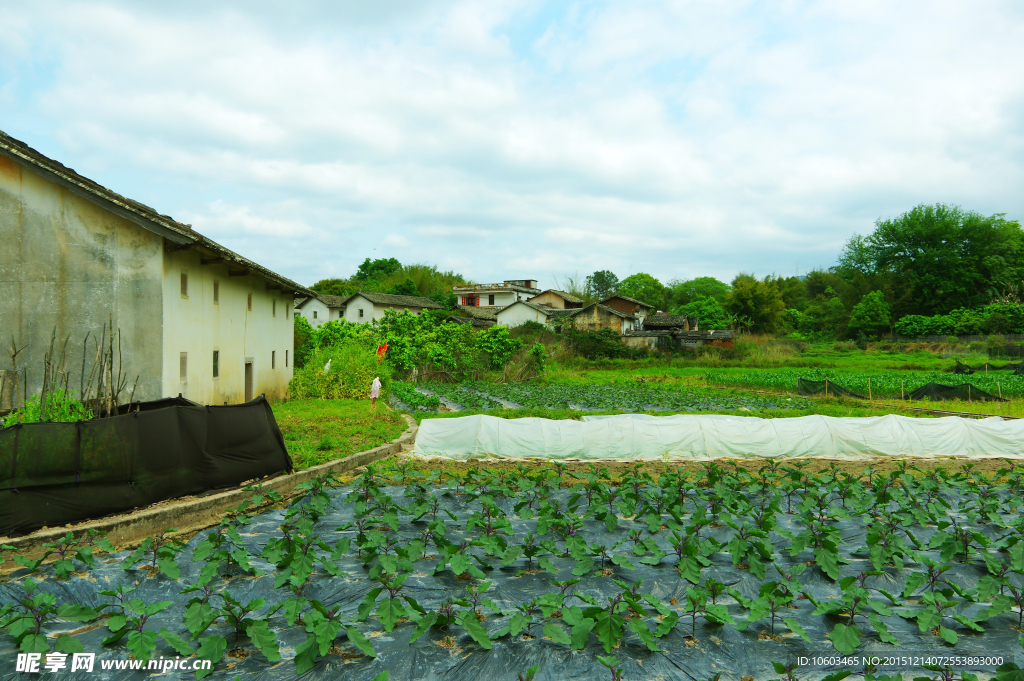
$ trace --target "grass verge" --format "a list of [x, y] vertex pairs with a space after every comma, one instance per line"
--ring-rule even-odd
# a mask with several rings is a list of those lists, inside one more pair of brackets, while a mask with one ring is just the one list
[[400, 436], [407, 426], [400, 412], [379, 402], [375, 411], [371, 409], [369, 400], [294, 400], [273, 404], [273, 411], [296, 469], [300, 470], [352, 455], [389, 442]]

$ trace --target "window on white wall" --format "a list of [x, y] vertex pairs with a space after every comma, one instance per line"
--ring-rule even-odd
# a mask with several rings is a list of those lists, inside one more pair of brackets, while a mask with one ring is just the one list
[[250, 292], [247, 297], [247, 310], [250, 311], [252, 310], [252, 295]]
[[318, 313], [315, 309], [313, 312], [313, 319], [317, 319], [317, 315]]
[[180, 381], [183, 382], [187, 381], [187, 352], [179, 352], [179, 359]]
[[273, 300], [272, 301], [272, 317], [276, 317], [276, 299], [275, 299]]
[[276, 368], [276, 351], [272, 351], [271, 362], [271, 368], [274, 369]]
[[215, 280], [213, 283], [213, 300], [214, 304], [219, 304], [219, 281]]
[[358, 309], [358, 317], [363, 319], [364, 313], [363, 309]]
[[285, 349], [285, 365], [286, 369], [289, 365], [288, 363], [289, 361], [289, 351]]
[[213, 378], [219, 378], [219, 351], [214, 349], [212, 360], [212, 374]]
[[186, 298], [188, 297], [188, 274], [183, 272], [182, 272], [180, 276], [180, 293], [181, 297]]

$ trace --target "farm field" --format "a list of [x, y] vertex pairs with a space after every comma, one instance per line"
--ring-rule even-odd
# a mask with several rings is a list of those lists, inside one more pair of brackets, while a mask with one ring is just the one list
[[[780, 678], [775, 665], [792, 665], [800, 656], [895, 655], [957, 656], [977, 659], [958, 666], [955, 679], [1023, 661], [1024, 540], [1021, 516], [1024, 467], [1007, 467], [990, 474], [970, 466], [922, 471], [901, 464], [886, 473], [764, 464], [756, 470], [711, 462], [689, 471], [635, 466], [616, 477], [596, 466], [567, 477], [565, 466], [467, 468], [456, 476], [424, 471], [411, 464], [372, 469], [343, 485], [330, 478], [317, 479], [290, 506], [249, 516], [242, 507], [216, 527], [180, 544], [169, 530], [134, 551], [106, 553], [100, 540], [83, 555], [73, 543], [56, 547], [66, 558], [49, 565], [18, 559], [23, 568], [0, 586], [0, 653], [88, 650], [103, 660], [196, 657], [210, 661], [217, 678], [290, 678], [310, 670], [318, 678], [398, 680], [481, 677], [515, 680], [536, 665], [537, 681], [567, 678], [614, 679], [699, 679]], [[818, 679], [837, 667], [803, 665], [790, 669], [793, 679]], [[884, 670], [930, 679], [942, 677], [912, 664]], [[843, 668], [865, 678], [863, 666]]]

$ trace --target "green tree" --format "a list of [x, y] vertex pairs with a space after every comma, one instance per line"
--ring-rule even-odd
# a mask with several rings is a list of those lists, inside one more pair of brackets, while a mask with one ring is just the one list
[[312, 351], [311, 340], [314, 332], [308, 320], [303, 316], [296, 314], [293, 317], [293, 345], [294, 365], [297, 369], [303, 367], [307, 358]]
[[420, 292], [411, 278], [407, 277], [404, 280], [389, 287], [385, 292], [389, 294], [409, 296], [419, 296]]
[[323, 295], [346, 296], [356, 292], [359, 288], [352, 282], [345, 279], [334, 278], [321, 280], [313, 284], [310, 289], [318, 293]]
[[748, 318], [751, 331], [762, 333], [772, 333], [779, 328], [785, 304], [777, 287], [770, 284], [767, 278], [761, 281], [748, 274], [740, 274], [733, 281], [726, 309], [735, 316]]
[[1007, 221], [1003, 213], [987, 216], [955, 206], [922, 204], [894, 219], [878, 220], [874, 232], [866, 237], [855, 236], [849, 240], [839, 258], [838, 273], [849, 280], [855, 275], [892, 274], [901, 285], [910, 287], [910, 304], [905, 312], [927, 315], [948, 313], [957, 308], [975, 308], [991, 300], [1008, 285], [1024, 279], [1024, 233], [1018, 221]]
[[374, 259], [366, 258], [362, 264], [358, 268], [354, 278], [362, 280], [381, 279], [402, 269], [401, 263], [396, 258], [378, 259]]
[[715, 298], [709, 296], [672, 309], [672, 314], [685, 315], [691, 319], [697, 318], [700, 329], [707, 330], [727, 329], [730, 325], [730, 316]]
[[660, 309], [664, 309], [665, 295], [665, 287], [654, 277], [645, 273], [638, 273], [625, 278], [619, 283], [617, 293], [639, 300]]
[[610, 271], [606, 270], [602, 270], [594, 273], [586, 278], [585, 286], [588, 293], [598, 300], [602, 300], [615, 294], [619, 285], [619, 281], [616, 275]]
[[710, 297], [721, 303], [726, 303], [731, 286], [712, 277], [707, 276], [684, 281], [674, 281], [669, 283], [669, 297], [672, 304], [677, 305], [684, 305]]
[[890, 307], [885, 301], [882, 291], [874, 291], [864, 295], [860, 302], [854, 307], [847, 326], [849, 333], [876, 337], [890, 327]]

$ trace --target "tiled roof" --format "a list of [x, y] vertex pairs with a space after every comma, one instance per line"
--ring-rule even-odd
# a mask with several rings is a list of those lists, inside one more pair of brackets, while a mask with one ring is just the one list
[[[320, 294], [316, 294], [314, 297], [319, 300], [325, 305], [330, 308], [341, 307], [349, 300], [350, 296], [339, 296]], [[300, 308], [314, 298], [312, 297], [308, 297], [301, 301], [296, 307]]]
[[627, 319], [634, 319], [633, 315], [621, 311], [599, 303], [593, 303], [580, 309], [571, 310], [575, 313], [582, 313], [591, 308], [596, 307], [608, 313]]
[[347, 298], [346, 302], [357, 295], [361, 296], [374, 304], [424, 308], [442, 309], [442, 306], [429, 298], [418, 296], [407, 296], [381, 293], [365, 292], [361, 291]]
[[553, 293], [564, 299], [565, 301], [575, 303], [581, 303], [585, 302], [583, 299], [566, 292], [558, 290], [551, 289], [543, 291], [543, 292], [532, 297], [530, 300], [546, 293]]
[[155, 209], [116, 193], [83, 176], [21, 142], [0, 131], [0, 154], [32, 169], [44, 177], [111, 212], [161, 236], [181, 248], [195, 247], [244, 269], [266, 280], [303, 295], [315, 295], [309, 289], [235, 253], [193, 230], [190, 225], [177, 222], [169, 216], [159, 214]]
[[644, 302], [624, 295], [616, 294], [605, 299], [600, 303], [605, 303], [608, 301], [616, 298], [640, 305], [649, 309], [654, 309], [654, 307]]
[[464, 286], [457, 286], [453, 287], [453, 292], [457, 294], [468, 294], [481, 292], [485, 293], [495, 291], [513, 291], [522, 293], [539, 294], [540, 290], [536, 288], [531, 288], [509, 283], [496, 283], [492, 284], [472, 284]]
[[682, 327], [687, 324], [687, 315], [649, 315], [644, 318], [644, 328], [663, 328]]
[[464, 316], [474, 317], [473, 318], [492, 321], [496, 319], [495, 314], [491, 309], [460, 305], [459, 304], [458, 308]]
[[496, 325], [496, 321], [492, 319], [488, 319], [450, 315], [447, 320], [462, 324], [469, 324], [476, 328], [485, 328]]

